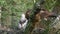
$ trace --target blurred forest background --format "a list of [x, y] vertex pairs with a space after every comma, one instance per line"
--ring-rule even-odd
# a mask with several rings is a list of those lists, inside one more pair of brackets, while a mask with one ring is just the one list
[[[0, 27], [2, 24], [2, 27], [5, 26], [9, 28], [9, 27], [15, 29], [18, 25], [19, 19], [20, 21], [21, 14], [26, 12], [28, 9], [32, 9], [35, 3], [41, 0], [0, 0]], [[45, 0], [45, 4], [43, 6], [44, 8], [51, 12], [53, 11], [57, 13], [58, 14], [60, 14], [60, 0]], [[0, 29], [1, 31], [1, 26]]]

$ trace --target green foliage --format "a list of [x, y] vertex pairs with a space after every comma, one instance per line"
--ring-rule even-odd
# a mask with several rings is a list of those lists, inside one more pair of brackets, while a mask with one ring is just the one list
[[[3, 25], [7, 25], [7, 26], [10, 26], [14, 28], [17, 26], [20, 19], [20, 17], [22, 13], [25, 13], [27, 9], [32, 9], [32, 13], [31, 13], [30, 17], [33, 18], [34, 15], [33, 14], [34, 14], [34, 4], [39, 1], [40, 2], [40, 0], [0, 0], [0, 6], [2, 11], [3, 11], [1, 12], [2, 16], [1, 16], [1, 21], [2, 21]], [[51, 12], [55, 6], [56, 4], [60, 4], [59, 2], [60, 0], [57, 2], [57, 0], [45, 0], [45, 3], [44, 6], [45, 8]], [[49, 31], [49, 24], [50, 24], [50, 21], [49, 22], [47, 22], [46, 23], [43, 21], [46, 26], [46, 31], [44, 32], [44, 34], [48, 34], [48, 31]], [[31, 26], [32, 23], [31, 23], [31, 20], [29, 21], [29, 24], [27, 26]], [[30, 27], [29, 28], [27, 27], [27, 30], [25, 32], [28, 32]], [[33, 9], [32, 8], [33, 8]], [[32, 16], [32, 17], [31, 16]]]
[[[1, 11], [2, 15], [2, 17], [1, 15], [2, 19], [1, 17], [2, 23], [5, 23], [3, 24], [9, 26], [6, 24], [14, 25], [13, 26], [13, 27], [17, 26], [20, 19], [21, 14], [26, 12], [27, 9], [31, 9], [33, 6], [34, 2], [33, 1], [35, 0], [17, 0], [19, 1], [15, 0], [0, 0], [0, 5], [2, 9], [2, 13]], [[11, 23], [12, 24], [10, 24], [10, 23]]]
[[51, 12], [52, 11], [56, 4], [57, 0], [46, 0], [45, 4], [45, 8], [49, 11]]

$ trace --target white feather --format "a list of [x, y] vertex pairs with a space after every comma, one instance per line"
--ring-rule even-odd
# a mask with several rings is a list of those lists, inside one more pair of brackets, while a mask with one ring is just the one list
[[22, 21], [26, 20], [25, 15], [26, 14], [22, 14], [21, 17], [20, 21], [21, 20]]
[[22, 25], [19, 23], [18, 22], [18, 27], [21, 29], [25, 29], [28, 21], [25, 17], [25, 14], [22, 14], [21, 17], [20, 21], [24, 22], [22, 21], [26, 20]]

